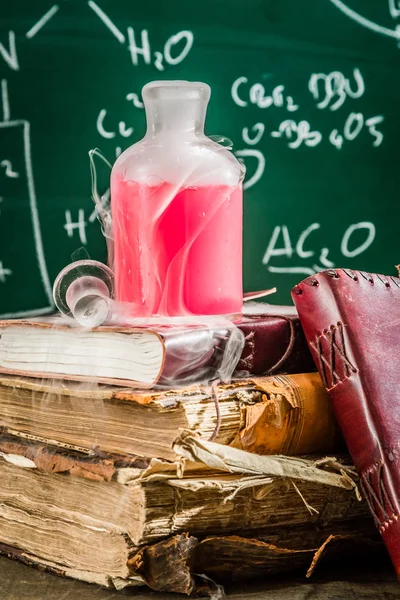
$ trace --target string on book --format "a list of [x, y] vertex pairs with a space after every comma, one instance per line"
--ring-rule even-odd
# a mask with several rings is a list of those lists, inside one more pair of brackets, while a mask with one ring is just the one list
[[291, 353], [293, 349], [295, 340], [295, 330], [293, 321], [290, 317], [282, 315], [272, 315], [265, 313], [267, 314], [247, 315], [247, 317], [252, 318], [268, 317], [275, 318], [283, 318], [287, 322], [289, 326], [290, 336], [289, 343], [284, 353], [280, 359], [272, 366], [268, 370], [266, 374], [271, 374], [275, 371], [284, 363]]
[[285, 361], [288, 357], [292, 351], [294, 345], [295, 337], [295, 333], [293, 321], [288, 317], [283, 317], [287, 322], [289, 326], [290, 332], [290, 337], [288, 347], [283, 355], [269, 370], [270, 373], [277, 370]]
[[211, 394], [215, 404], [217, 420], [216, 425], [213, 432], [208, 441], [214, 441], [216, 438], [219, 432], [221, 424], [221, 415], [219, 402], [218, 395], [218, 386], [220, 382], [220, 379], [216, 379], [211, 382]]

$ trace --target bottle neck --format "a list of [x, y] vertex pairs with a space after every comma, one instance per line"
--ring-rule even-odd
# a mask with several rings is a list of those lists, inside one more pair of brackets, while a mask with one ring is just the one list
[[187, 137], [204, 135], [204, 131], [207, 103], [198, 99], [186, 99], [153, 99], [145, 101], [145, 106], [147, 125], [146, 137], [154, 137], [158, 135], [175, 135], [179, 137], [183, 135]]

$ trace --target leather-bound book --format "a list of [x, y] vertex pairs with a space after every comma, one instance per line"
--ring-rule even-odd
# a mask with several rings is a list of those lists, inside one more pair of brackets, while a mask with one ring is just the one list
[[256, 375], [270, 375], [282, 373], [305, 373], [315, 371], [316, 367], [310, 354], [296, 310], [293, 306], [277, 306], [254, 302], [245, 304], [244, 313], [240, 321], [236, 324], [245, 336], [245, 345], [237, 367], [238, 371], [243, 370]]
[[76, 381], [93, 381], [106, 384], [148, 388], [157, 385], [168, 388], [219, 379], [228, 380], [236, 367], [237, 373], [258, 375], [288, 373], [304, 373], [316, 370], [294, 307], [285, 307], [251, 303], [244, 314], [230, 320], [224, 318], [206, 319], [204, 324], [157, 326], [136, 328], [125, 326], [108, 325], [90, 330], [77, 326], [73, 321], [54, 316], [37, 319], [0, 321], [0, 373], [13, 374], [44, 379], [62, 379]]
[[309, 346], [331, 400], [346, 442], [362, 481], [363, 492], [376, 523], [389, 551], [398, 576], [400, 577], [400, 368], [400, 282], [398, 278], [341, 269], [325, 271], [306, 279], [293, 289], [293, 295]]

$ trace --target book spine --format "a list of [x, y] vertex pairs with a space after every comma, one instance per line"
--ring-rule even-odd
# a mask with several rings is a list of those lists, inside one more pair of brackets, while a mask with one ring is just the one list
[[237, 366], [237, 373], [242, 371], [257, 375], [272, 375], [282, 373], [287, 374], [315, 372], [315, 365], [307, 345], [298, 317], [289, 317], [281, 315], [248, 315], [246, 320], [238, 324], [245, 336], [245, 346]]
[[385, 432], [378, 431], [371, 410], [371, 399], [368, 394], [367, 374], [358, 365], [356, 348], [352, 342], [352, 332], [345, 318], [351, 307], [345, 305], [340, 284], [336, 286], [329, 280], [350, 277], [356, 282], [361, 275], [356, 272], [340, 270], [330, 270], [308, 278], [293, 288], [292, 295], [313, 357], [326, 389], [330, 396], [335, 413], [351, 455], [360, 477], [363, 494], [392, 559], [398, 577], [400, 577], [400, 523], [399, 498], [395, 491], [394, 471], [397, 467], [393, 462], [389, 464], [383, 448]]

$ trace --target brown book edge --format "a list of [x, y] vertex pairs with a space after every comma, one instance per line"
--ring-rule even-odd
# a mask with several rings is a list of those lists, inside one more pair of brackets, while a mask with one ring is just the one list
[[[116, 400], [124, 402], [133, 402], [139, 405], [166, 409], [181, 406], [185, 412], [185, 401], [190, 401], [207, 402], [217, 403], [219, 408], [227, 400], [237, 402], [237, 428], [230, 433], [229, 445], [260, 454], [285, 454], [294, 455], [309, 454], [313, 452], [336, 452], [344, 449], [342, 438], [328, 398], [318, 373], [261, 377], [235, 381], [230, 384], [221, 384], [212, 390], [203, 386], [194, 386], [179, 390], [157, 391], [142, 391], [102, 386], [93, 389], [74, 384], [68, 385], [47, 381], [39, 383], [35, 380], [0, 376], [0, 385], [17, 389], [21, 388], [47, 394], [77, 397], [81, 400], [87, 399]], [[219, 419], [216, 411], [216, 430], [223, 430], [224, 418]], [[9, 433], [18, 434], [11, 427]], [[189, 424], [182, 424], [186, 429]], [[230, 394], [236, 398], [231, 400]]]
[[183, 533], [138, 549], [128, 561], [130, 576], [126, 579], [116, 579], [101, 573], [88, 573], [49, 563], [18, 548], [0, 543], [0, 554], [34, 568], [62, 577], [68, 577], [120, 590], [128, 586], [146, 585], [151, 589], [158, 592], [169, 592], [185, 594], [209, 595], [225, 582], [253, 580], [285, 572], [296, 571], [302, 573], [304, 577], [310, 577], [322, 560], [329, 558], [351, 559], [356, 553], [358, 560], [366, 555], [370, 559], [371, 555], [378, 559], [385, 558], [384, 547], [375, 534], [371, 533], [367, 524], [360, 520], [348, 531], [341, 531], [340, 527], [333, 533], [319, 532], [319, 540], [312, 540], [314, 544], [303, 544], [304, 548], [292, 548], [269, 543], [263, 539], [238, 536], [209, 536], [202, 539]]

